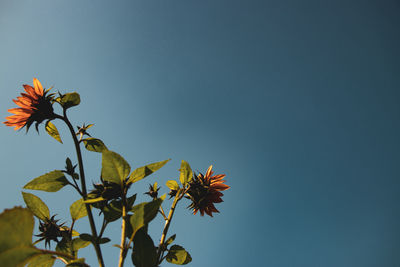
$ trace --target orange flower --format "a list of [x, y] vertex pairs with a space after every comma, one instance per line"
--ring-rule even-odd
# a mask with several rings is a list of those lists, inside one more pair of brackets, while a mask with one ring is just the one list
[[220, 212], [215, 208], [214, 203], [219, 203], [224, 201], [220, 198], [224, 195], [220, 191], [228, 190], [231, 187], [225, 184], [224, 185], [224, 180], [225, 174], [213, 175], [212, 164], [208, 169], [205, 175], [200, 173], [196, 176], [195, 174], [191, 182], [187, 193], [187, 197], [193, 201], [189, 206], [190, 209], [193, 209], [193, 214], [196, 214], [199, 210], [202, 217], [205, 213], [213, 218], [212, 212]]
[[9, 109], [7, 111], [15, 115], [7, 117], [5, 122], [3, 122], [5, 125], [13, 127], [17, 130], [27, 126], [27, 132], [32, 123], [36, 122], [36, 130], [38, 130], [38, 126], [43, 120], [48, 119], [54, 119], [55, 115], [53, 111], [52, 102], [52, 94], [46, 96], [48, 90], [44, 91], [42, 86], [40, 82], [35, 77], [33, 80], [34, 87], [27, 85], [23, 85], [26, 93], [21, 93], [21, 96], [12, 100], [20, 107], [16, 108]]

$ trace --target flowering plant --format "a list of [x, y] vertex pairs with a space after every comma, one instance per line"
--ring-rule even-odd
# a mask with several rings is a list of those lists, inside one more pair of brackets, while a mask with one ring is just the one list
[[[64, 262], [66, 266], [89, 266], [84, 259], [78, 257], [78, 250], [91, 244], [96, 253], [99, 266], [105, 266], [101, 245], [112, 240], [103, 234], [109, 224], [119, 220], [121, 224], [121, 234], [119, 247], [118, 267], [124, 266], [127, 253], [131, 253], [132, 265], [144, 267], [155, 267], [166, 261], [170, 263], [181, 265], [189, 263], [192, 259], [189, 253], [182, 246], [174, 244], [175, 234], [167, 238], [169, 228], [177, 205], [184, 197], [190, 201], [189, 208], [196, 214], [213, 216], [218, 211], [214, 204], [222, 202], [223, 191], [230, 188], [224, 182], [225, 174], [213, 175], [212, 165], [204, 174], [200, 173], [195, 174], [188, 163], [183, 160], [179, 170], [179, 179], [166, 181], [166, 186], [171, 190], [168, 194], [173, 201], [168, 214], [162, 208], [167, 194], [160, 196], [157, 182], [150, 186], [149, 191], [145, 193], [152, 199], [148, 202], [135, 203], [136, 195], [131, 192], [131, 185], [145, 178], [163, 167], [170, 159], [139, 167], [132, 171], [127, 161], [119, 154], [109, 150], [101, 140], [90, 136], [88, 130], [93, 124], [78, 126], [76, 132], [67, 115], [67, 110], [80, 104], [80, 96], [77, 92], [61, 94], [50, 93], [50, 89], [45, 90], [38, 80], [34, 78], [32, 86], [24, 85], [25, 92], [14, 101], [19, 107], [7, 110], [15, 115], [7, 117], [4, 124], [18, 130], [25, 127], [27, 132], [33, 123], [38, 132], [40, 124], [44, 122], [46, 132], [62, 144], [62, 140], [58, 130], [52, 121], [59, 120], [66, 124], [73, 140], [76, 152], [76, 165], [70, 158], [66, 158], [64, 170], [55, 170], [33, 179], [25, 185], [23, 189], [56, 192], [65, 186], [71, 186], [77, 193], [77, 198], [70, 207], [71, 224], [61, 223], [40, 198], [28, 192], [21, 192], [27, 208], [16, 207], [0, 213], [0, 266], [52, 266], [57, 259]], [[86, 183], [81, 146], [90, 151], [102, 154], [101, 175], [98, 182], [88, 189]], [[157, 246], [147, 231], [149, 223], [160, 213], [165, 222], [159, 242]], [[91, 233], [78, 233], [76, 229], [77, 221], [85, 216], [89, 221]], [[32, 242], [34, 223], [34, 215], [39, 222], [37, 240]], [[98, 209], [103, 222], [100, 227], [96, 223], [92, 209]], [[55, 113], [54, 105], [60, 106], [61, 114]], [[45, 249], [34, 246], [43, 240]], [[52, 244], [56, 245], [54, 250], [48, 250]]]

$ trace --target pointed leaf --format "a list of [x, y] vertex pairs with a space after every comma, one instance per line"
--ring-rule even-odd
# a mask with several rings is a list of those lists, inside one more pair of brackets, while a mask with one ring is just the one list
[[62, 141], [59, 133], [57, 128], [56, 127], [51, 121], [47, 121], [45, 125], [45, 129], [48, 134], [56, 140], [61, 143], [62, 143]]
[[101, 153], [106, 150], [108, 150], [104, 143], [99, 139], [93, 138], [87, 138], [82, 140], [84, 144], [86, 149], [90, 151], [96, 152], [100, 152]]
[[102, 169], [101, 174], [104, 181], [112, 182], [121, 185], [124, 180], [128, 177], [130, 171], [130, 167], [123, 157], [116, 153], [112, 151], [107, 150], [102, 152]]
[[141, 167], [134, 170], [131, 174], [129, 178], [128, 183], [134, 183], [142, 179], [156, 171], [163, 167], [170, 159], [169, 159], [167, 160], [166, 160], [150, 164]]
[[190, 182], [193, 176], [193, 173], [190, 167], [189, 163], [185, 162], [187, 161], [182, 160], [180, 171], [180, 181], [183, 186], [187, 185], [185, 184], [189, 182]]
[[175, 239], [176, 238], [176, 234], [173, 235], [166, 240], [165, 243], [166, 245], [170, 245]]
[[55, 170], [55, 171], [50, 172], [38, 177], [34, 179], [24, 186], [24, 189], [40, 190], [42, 191], [51, 192], [55, 192], [59, 190], [69, 183], [65, 176], [63, 172], [59, 170]]
[[160, 206], [165, 196], [161, 197], [163, 198], [157, 198], [157, 199], [150, 202], [145, 202], [137, 205], [132, 208], [132, 211], [135, 213], [130, 217], [130, 221], [132, 228], [132, 235], [134, 236], [139, 229], [146, 225], [152, 220], [154, 219], [158, 212]]
[[35, 216], [43, 221], [45, 221], [50, 218], [50, 215], [49, 210], [46, 204], [38, 197], [32, 194], [28, 193], [22, 192], [23, 198], [27, 206], [32, 212]]
[[166, 256], [166, 260], [171, 263], [179, 265], [184, 265], [192, 261], [192, 259], [189, 253], [182, 247], [178, 245], [173, 245], [169, 250], [167, 255]]
[[80, 199], [76, 201], [70, 206], [70, 212], [72, 220], [77, 220], [81, 218], [86, 216], [87, 214], [86, 206], [83, 200], [84, 199]]
[[172, 190], [178, 190], [179, 188], [179, 187], [178, 183], [174, 180], [170, 180], [166, 182], [166, 186]]

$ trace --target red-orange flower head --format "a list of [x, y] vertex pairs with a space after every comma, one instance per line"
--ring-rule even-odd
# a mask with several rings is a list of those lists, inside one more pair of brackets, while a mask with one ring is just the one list
[[26, 126], [28, 131], [30, 126], [36, 121], [36, 130], [38, 130], [38, 125], [43, 121], [47, 119], [54, 119], [55, 115], [53, 111], [52, 102], [52, 94], [46, 95], [48, 91], [44, 91], [42, 86], [40, 82], [35, 77], [33, 80], [34, 87], [27, 85], [23, 85], [26, 93], [21, 93], [21, 96], [12, 100], [20, 107], [16, 108], [8, 109], [8, 112], [13, 113], [14, 115], [7, 117], [5, 122], [2, 122], [8, 126], [15, 127], [15, 130], [18, 130]]
[[224, 201], [222, 199], [223, 193], [219, 192], [226, 190], [230, 188], [228, 185], [224, 184], [224, 180], [225, 174], [213, 175], [212, 164], [208, 169], [205, 175], [201, 173], [195, 175], [190, 184], [187, 194], [188, 198], [192, 200], [192, 203], [188, 207], [193, 210], [193, 214], [196, 214], [199, 210], [202, 217], [205, 213], [213, 218], [212, 212], [220, 212], [215, 208], [214, 203], [219, 203]]

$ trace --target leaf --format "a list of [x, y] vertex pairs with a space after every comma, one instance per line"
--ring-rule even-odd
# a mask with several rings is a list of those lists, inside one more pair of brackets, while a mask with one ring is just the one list
[[166, 163], [171, 160], [170, 159], [166, 160], [150, 164], [141, 167], [134, 170], [131, 174], [128, 181], [128, 185], [130, 183], [134, 183], [144, 178], [149, 175], [158, 170], [166, 164]]
[[29, 260], [27, 267], [39, 267], [37, 266], [44, 267], [52, 267], [56, 259], [54, 256], [47, 254], [42, 254], [37, 256], [36, 256]]
[[175, 239], [176, 238], [176, 234], [173, 235], [166, 240], [165, 243], [167, 246], [171, 244]]
[[41, 253], [40, 251], [32, 246], [24, 246], [20, 247], [16, 247], [0, 253], [0, 260], [1, 266], [10, 266], [23, 267], [27, 262], [31, 258]]
[[68, 184], [68, 181], [65, 176], [63, 172], [59, 170], [55, 170], [55, 171], [50, 172], [38, 177], [34, 179], [24, 186], [24, 189], [39, 190], [49, 192], [56, 192]]
[[50, 218], [50, 215], [49, 210], [46, 204], [38, 197], [32, 194], [28, 193], [22, 192], [23, 198], [27, 206], [32, 212], [35, 216], [43, 221], [45, 221]]
[[137, 233], [133, 239], [134, 243], [134, 247], [132, 253], [132, 260], [133, 264], [137, 267], [142, 267], [157, 266], [157, 251], [154, 245], [154, 243], [150, 236], [146, 233], [145, 228], [141, 228]]
[[102, 197], [97, 197], [99, 198], [89, 199], [85, 200], [84, 203], [91, 204], [106, 200], [107, 199], [105, 199]]
[[87, 215], [87, 211], [86, 206], [83, 200], [84, 199], [80, 199], [76, 201], [70, 206], [70, 212], [72, 220], [77, 220]]
[[66, 266], [67, 267], [90, 267], [89, 265], [85, 263], [85, 259], [83, 258], [79, 258], [81, 259], [77, 259], [69, 262]]
[[154, 219], [158, 212], [159, 208], [161, 204], [165, 198], [165, 194], [163, 197], [157, 199], [150, 202], [145, 202], [137, 205], [132, 208], [132, 211], [135, 213], [130, 217], [130, 221], [132, 228], [132, 236], [135, 236], [136, 232], [141, 228], [146, 225], [152, 220]]
[[[119, 219], [122, 215], [122, 200], [112, 200], [110, 203], [105, 206], [104, 205], [103, 211], [105, 218], [108, 222], [112, 222]], [[136, 194], [134, 194], [134, 195], [128, 198], [127, 199], [127, 211], [130, 211], [134, 203], [136, 198]]]
[[178, 190], [179, 188], [179, 187], [178, 183], [174, 180], [170, 180], [166, 182], [166, 186], [172, 190]]
[[[70, 241], [65, 238], [62, 238], [61, 241], [57, 242], [56, 249], [57, 252], [60, 252], [65, 254], [72, 255], [72, 252], [71, 245]], [[64, 258], [67, 259], [69, 258]]]
[[62, 141], [59, 133], [58, 130], [54, 124], [50, 121], [50, 120], [46, 122], [45, 127], [46, 132], [52, 137], [56, 140], [62, 144], [63, 143]]
[[64, 109], [67, 109], [71, 107], [76, 106], [80, 104], [80, 96], [78, 93], [74, 92], [72, 93], [67, 93], [61, 96], [61, 98], [59, 98], [57, 102], [59, 102]]
[[189, 253], [182, 247], [178, 245], [173, 245], [169, 250], [167, 255], [166, 256], [166, 260], [171, 263], [179, 265], [183, 265], [187, 264], [192, 261], [192, 259]]
[[187, 185], [185, 184], [189, 182], [190, 182], [193, 176], [193, 173], [191, 169], [189, 164], [186, 161], [182, 160], [180, 171], [180, 181], [183, 186]]
[[107, 150], [102, 152], [102, 167], [101, 174], [104, 181], [112, 182], [121, 185], [124, 180], [128, 177], [130, 170], [130, 166], [123, 157], [116, 153], [112, 151]]
[[34, 219], [32, 215], [32, 212], [25, 208], [20, 207], [16, 207], [12, 209], [7, 209], [0, 214], [0, 253], [18, 246], [31, 246], [32, 242], [32, 238], [34, 223]]
[[92, 242], [93, 240], [93, 239], [92, 235], [85, 233], [81, 234], [80, 234], [79, 238], [80, 237], [82, 240]]
[[96, 152], [100, 152], [101, 153], [106, 150], [108, 150], [104, 143], [99, 139], [93, 138], [87, 138], [82, 140], [84, 144], [86, 149], [90, 151]]
[[111, 241], [109, 238], [105, 237], [103, 239], [102, 237], [99, 241], [99, 244], [103, 244], [107, 243]]
[[73, 251], [77, 252], [78, 250], [87, 246], [90, 245], [91, 242], [86, 240], [84, 240], [79, 237], [72, 240], [72, 247]]

